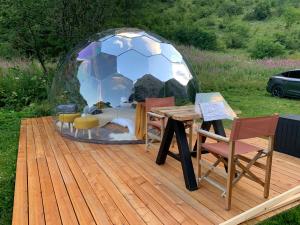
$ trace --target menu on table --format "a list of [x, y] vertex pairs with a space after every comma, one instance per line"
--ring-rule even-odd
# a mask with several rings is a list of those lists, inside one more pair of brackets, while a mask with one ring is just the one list
[[209, 121], [227, 119], [233, 120], [236, 116], [235, 112], [231, 108], [223, 97], [219, 92], [212, 92], [208, 93], [198, 93], [196, 94], [195, 107], [195, 111], [200, 114], [202, 115], [204, 121]]

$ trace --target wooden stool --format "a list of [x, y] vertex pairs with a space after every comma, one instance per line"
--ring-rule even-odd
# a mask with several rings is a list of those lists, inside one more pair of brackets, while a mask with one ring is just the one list
[[69, 114], [59, 114], [58, 119], [61, 123], [60, 131], [62, 132], [62, 131], [64, 124], [64, 123], [68, 123], [71, 133], [73, 133], [73, 123], [75, 119], [81, 116], [81, 114], [79, 113], [71, 113]]
[[91, 129], [96, 127], [99, 126], [99, 122], [98, 118], [91, 116], [87, 116], [85, 117], [80, 117], [75, 119], [74, 122], [74, 126], [76, 129], [75, 133], [75, 137], [77, 137], [79, 128], [80, 129], [84, 130], [87, 129], [88, 131], [88, 138], [91, 139], [92, 139], [91, 134]]

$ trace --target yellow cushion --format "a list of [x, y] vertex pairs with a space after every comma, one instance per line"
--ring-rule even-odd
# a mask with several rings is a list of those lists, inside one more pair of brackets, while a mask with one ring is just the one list
[[88, 129], [93, 128], [99, 126], [99, 122], [98, 118], [91, 116], [86, 116], [88, 117], [84, 117], [76, 118], [74, 121], [74, 127], [78, 129]]
[[72, 113], [68, 114], [59, 114], [58, 120], [62, 122], [71, 123], [73, 123], [76, 118], [81, 116], [81, 114], [79, 113]]

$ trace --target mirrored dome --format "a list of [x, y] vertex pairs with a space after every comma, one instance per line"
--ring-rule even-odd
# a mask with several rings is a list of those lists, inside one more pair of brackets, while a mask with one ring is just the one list
[[143, 137], [137, 134], [137, 129], [141, 129], [140, 123], [144, 123], [143, 119], [145, 111], [137, 110], [138, 104], [143, 105], [146, 98], [160, 98], [174, 96], [177, 104], [185, 104], [192, 102], [198, 87], [186, 60], [182, 55], [170, 42], [155, 34], [137, 29], [128, 28], [110, 30], [94, 35], [73, 49], [66, 57], [59, 67], [52, 86], [49, 97], [53, 107], [55, 124], [62, 134], [73, 138], [100, 143], [134, 143], [143, 141]]

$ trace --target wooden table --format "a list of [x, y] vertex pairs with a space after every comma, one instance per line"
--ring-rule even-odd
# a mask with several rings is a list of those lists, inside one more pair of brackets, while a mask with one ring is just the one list
[[[184, 126], [185, 123], [198, 119], [202, 119], [202, 116], [196, 113], [194, 109], [194, 105], [187, 106], [160, 107], [151, 108], [151, 111], [158, 114], [168, 117], [168, 120], [160, 147], [157, 157], [156, 162], [159, 165], [164, 164], [168, 154], [172, 157], [181, 162], [186, 188], [191, 191], [198, 190], [194, 171], [191, 156], [196, 154], [196, 149], [197, 143], [195, 143], [194, 148], [192, 152], [190, 152]], [[215, 121], [203, 122], [201, 128], [205, 130], [209, 130], [211, 126], [213, 126], [215, 133], [219, 135], [226, 136], [222, 121]], [[175, 132], [179, 154], [177, 155], [169, 151], [169, 149]], [[206, 142], [204, 138], [203, 143]]]

